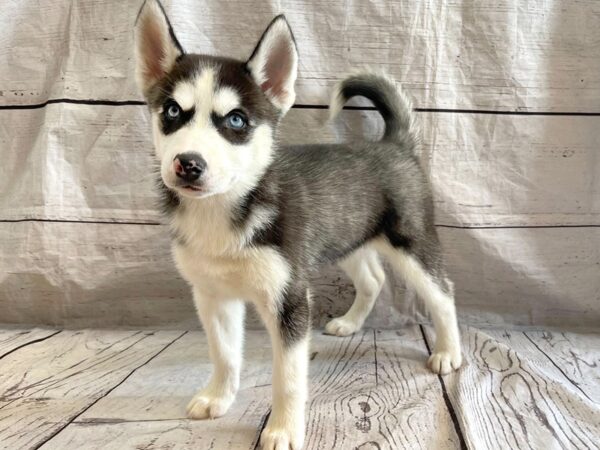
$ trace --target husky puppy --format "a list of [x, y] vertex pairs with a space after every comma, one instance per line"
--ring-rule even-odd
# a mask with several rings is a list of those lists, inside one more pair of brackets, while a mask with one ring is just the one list
[[350, 97], [363, 96], [371, 100], [385, 120], [385, 132], [380, 142], [352, 142], [336, 145], [278, 146], [276, 137], [279, 122], [294, 103], [298, 58], [295, 40], [286, 19], [280, 15], [271, 22], [247, 61], [184, 53], [158, 0], [145, 0], [135, 25], [137, 81], [149, 105], [165, 209], [173, 234], [173, 253], [178, 269], [191, 286], [197, 310], [208, 340], [214, 371], [205, 388], [199, 391], [188, 406], [188, 416], [195, 419], [214, 418], [226, 413], [238, 391], [241, 366], [245, 302], [253, 303], [271, 336], [273, 351], [273, 385], [272, 412], [260, 438], [264, 449], [300, 449], [304, 442], [310, 312], [309, 273], [322, 263], [337, 262], [350, 277], [356, 288], [356, 298], [348, 313], [328, 323], [326, 332], [343, 337], [360, 329], [384, 283], [384, 272], [378, 254], [384, 256], [424, 301], [431, 314], [438, 339], [427, 365], [436, 373], [446, 374], [462, 364], [452, 285], [445, 273], [435, 225], [431, 190], [415, 153], [417, 142], [410, 103], [389, 78], [366, 72], [350, 76], [336, 85], [330, 109], [334, 117]]

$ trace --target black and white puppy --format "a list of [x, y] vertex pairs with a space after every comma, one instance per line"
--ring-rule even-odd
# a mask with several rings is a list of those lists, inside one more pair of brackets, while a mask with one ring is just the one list
[[382, 287], [385, 275], [378, 254], [385, 257], [427, 304], [438, 336], [428, 364], [435, 373], [446, 373], [462, 365], [452, 286], [446, 275], [434, 222], [432, 192], [415, 153], [417, 141], [410, 103], [390, 78], [365, 71], [340, 81], [332, 97], [331, 116], [335, 116], [350, 97], [361, 95], [371, 100], [385, 120], [385, 134], [379, 142], [352, 142], [343, 144], [282, 147], [276, 144], [278, 123], [294, 103], [298, 58], [294, 37], [283, 15], [271, 22], [247, 61], [184, 53], [158, 0], [146, 0], [139, 14], [135, 29], [138, 82], [150, 108], [156, 156], [160, 164], [160, 183], [173, 235], [173, 253], [178, 269], [192, 287], [195, 304], [208, 339], [214, 370], [210, 381], [189, 403], [188, 416], [199, 419], [219, 417], [227, 412], [238, 390], [241, 365], [245, 301], [253, 304], [267, 327], [273, 346], [273, 385], [272, 412], [260, 439], [264, 449], [300, 449], [304, 441], [310, 313], [309, 273], [321, 264], [337, 261], [354, 282], [357, 297], [347, 314], [331, 321], [325, 329], [332, 335], [346, 336], [360, 329]]

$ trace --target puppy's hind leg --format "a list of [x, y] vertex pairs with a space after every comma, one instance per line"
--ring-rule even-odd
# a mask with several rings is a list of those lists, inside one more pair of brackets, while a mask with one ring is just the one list
[[347, 336], [359, 330], [370, 312], [380, 292], [385, 280], [385, 273], [376, 251], [370, 247], [362, 247], [341, 261], [339, 265], [352, 280], [356, 291], [356, 295], [353, 303], [349, 310], [343, 316], [332, 319], [326, 326], [325, 330], [327, 334], [342, 336]]
[[435, 255], [436, 264], [427, 264], [423, 262], [425, 258], [420, 258], [414, 253], [386, 244], [382, 250], [386, 255], [392, 265], [405, 280], [408, 285], [412, 286], [424, 302], [427, 309], [431, 315], [436, 334], [436, 339], [433, 352], [428, 361], [429, 368], [436, 373], [445, 374], [457, 369], [462, 365], [462, 357], [452, 284], [441, 267], [441, 260], [436, 237], [432, 237], [432, 241], [428, 243], [429, 251]]
[[187, 409], [188, 417], [195, 419], [216, 418], [225, 414], [233, 402], [238, 389], [242, 359], [245, 306], [241, 300], [224, 300], [205, 297], [198, 289], [194, 289], [194, 299], [196, 307], [208, 340], [210, 358], [213, 364], [213, 373], [207, 385], [196, 394], [190, 402]]

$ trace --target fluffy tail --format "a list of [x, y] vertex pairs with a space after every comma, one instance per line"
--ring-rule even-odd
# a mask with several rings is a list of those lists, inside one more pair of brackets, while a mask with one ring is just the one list
[[384, 119], [385, 125], [385, 132], [382, 140], [396, 142], [406, 140], [412, 133], [415, 127], [413, 118], [411, 102], [401, 90], [397, 87], [392, 79], [383, 74], [368, 72], [361, 72], [350, 76], [341, 81], [335, 86], [330, 105], [330, 120], [337, 116], [347, 101], [354, 96], [363, 96], [370, 100]]

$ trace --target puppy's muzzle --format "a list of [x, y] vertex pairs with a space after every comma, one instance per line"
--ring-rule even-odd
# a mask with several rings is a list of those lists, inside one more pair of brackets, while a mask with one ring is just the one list
[[205, 171], [207, 166], [206, 162], [199, 153], [187, 152], [176, 155], [173, 161], [173, 169], [177, 177], [187, 183], [196, 183]]

